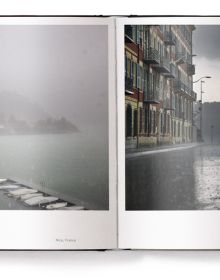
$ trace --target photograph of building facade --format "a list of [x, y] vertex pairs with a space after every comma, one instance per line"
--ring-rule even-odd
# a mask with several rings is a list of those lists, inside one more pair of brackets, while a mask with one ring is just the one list
[[196, 27], [192, 25], [125, 25], [125, 106], [126, 148], [137, 148], [147, 146], [182, 143], [192, 142], [195, 138], [194, 133], [195, 129], [193, 125], [193, 102], [196, 101], [196, 94], [193, 90], [193, 76], [195, 73], [195, 66], [192, 61], [193, 56], [192, 49], [192, 34]]

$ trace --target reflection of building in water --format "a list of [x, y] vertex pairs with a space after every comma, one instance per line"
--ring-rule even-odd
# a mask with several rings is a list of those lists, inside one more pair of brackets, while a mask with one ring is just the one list
[[220, 167], [220, 150], [219, 146], [206, 145], [199, 149], [195, 153], [195, 157], [193, 165], [194, 183], [194, 187], [195, 195], [196, 199], [197, 209], [204, 209], [208, 210], [219, 208], [218, 202], [220, 195], [219, 181]]
[[126, 144], [127, 148], [148, 145], [189, 142], [193, 141], [193, 103], [196, 99], [196, 95], [193, 89], [193, 76], [195, 73], [195, 67], [192, 63], [192, 33], [195, 28], [193, 25], [163, 25], [159, 26], [135, 25], [127, 25], [125, 28], [125, 96], [126, 110], [125, 114], [126, 124]]

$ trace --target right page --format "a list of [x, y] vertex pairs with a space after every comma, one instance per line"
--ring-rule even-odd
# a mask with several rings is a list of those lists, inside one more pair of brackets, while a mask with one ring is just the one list
[[119, 247], [135, 249], [220, 249], [220, 126], [219, 122], [220, 110], [220, 17], [142, 17], [140, 18], [122, 18], [117, 20], [117, 67], [118, 89], [118, 134], [119, 222]]

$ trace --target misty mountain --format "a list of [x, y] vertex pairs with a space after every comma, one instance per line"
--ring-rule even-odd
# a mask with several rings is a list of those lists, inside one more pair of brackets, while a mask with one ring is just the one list
[[52, 116], [44, 111], [41, 106], [36, 103], [31, 102], [25, 97], [15, 93], [9, 92], [1, 92], [0, 95], [0, 135], [5, 134], [31, 134], [64, 133], [68, 133], [79, 132], [79, 129], [71, 122], [63, 116], [56, 117]]
[[203, 137], [205, 141], [210, 143], [211, 141], [211, 132], [212, 130], [211, 126], [213, 126], [213, 137], [214, 143], [220, 143], [220, 102], [212, 102], [208, 103], [203, 103]]
[[[21, 102], [21, 109], [17, 108], [14, 96], [11, 101], [7, 102], [7, 113], [9, 107], [14, 114], [16, 112], [16, 119], [21, 119], [29, 117], [33, 122], [42, 115], [42, 119], [46, 119], [43, 115], [49, 115], [57, 120], [63, 117], [67, 120], [77, 125], [81, 131], [86, 131], [90, 128], [93, 133], [99, 133], [107, 135], [108, 129], [108, 27], [105, 25], [38, 25], [1, 25], [0, 30], [1, 43], [0, 46], [0, 59], [1, 63], [0, 72], [0, 93], [4, 90], [12, 92], [16, 92], [28, 99]], [[18, 105], [22, 99], [19, 97]], [[0, 104], [2, 99], [0, 95]]]
[[38, 104], [34, 103], [33, 103], [27, 98], [23, 96], [16, 93], [5, 91], [4, 92], [0, 92], [0, 122], [4, 121], [1, 119], [8, 119], [12, 117], [19, 120], [25, 121], [29, 124], [31, 124], [43, 119], [47, 119], [51, 116], [43, 110]]

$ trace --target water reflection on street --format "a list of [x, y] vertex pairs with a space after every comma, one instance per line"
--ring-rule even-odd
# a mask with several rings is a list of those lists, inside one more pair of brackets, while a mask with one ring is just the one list
[[220, 198], [220, 146], [213, 146], [206, 146], [199, 148], [197, 148], [196, 153], [195, 161], [193, 167], [194, 174], [195, 180], [195, 195], [198, 209], [216, 209], [216, 205], [215, 201]]
[[220, 145], [201, 145], [196, 147], [187, 149], [147, 155], [142, 157], [131, 158], [126, 160], [126, 210], [192, 210], [215, 209], [220, 208]]

